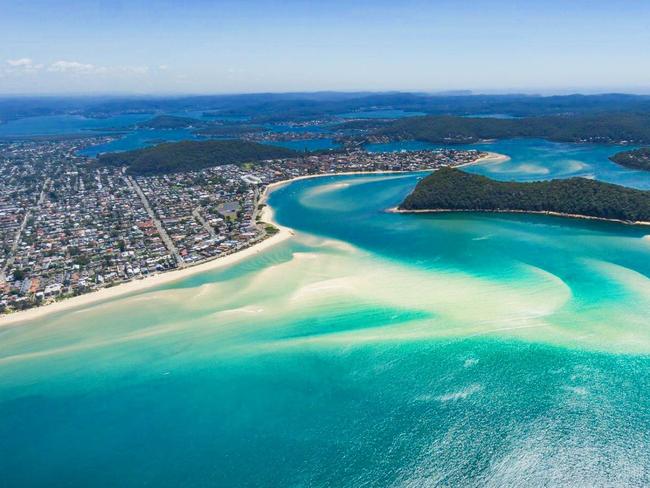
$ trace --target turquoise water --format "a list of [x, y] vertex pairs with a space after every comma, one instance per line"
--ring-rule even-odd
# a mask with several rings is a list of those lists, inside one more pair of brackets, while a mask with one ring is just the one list
[[[650, 242], [647, 228], [539, 216], [466, 214], [398, 215], [383, 212], [400, 201], [424, 174], [326, 177], [299, 181], [273, 192], [270, 201], [279, 223], [295, 229], [295, 237], [237, 264], [119, 299], [0, 330], [0, 468], [4, 486], [352, 486], [647, 486], [650, 482]], [[565, 164], [548, 160], [549, 176], [565, 174]], [[531, 173], [522, 168], [503, 177], [527, 180]], [[640, 175], [636, 186], [648, 185], [648, 176]]]
[[187, 140], [203, 140], [207, 139], [192, 132], [194, 131], [187, 129], [167, 129], [163, 130], [143, 129], [136, 129], [121, 137], [111, 142], [90, 146], [80, 151], [79, 154], [85, 156], [94, 157], [101, 153], [110, 152], [118, 152], [138, 149], [165, 142], [173, 142]]
[[467, 171], [485, 175], [494, 179], [526, 181], [580, 176], [642, 189], [650, 189], [650, 178], [647, 172], [630, 170], [610, 161], [609, 157], [620, 151], [630, 149], [630, 146], [625, 146], [598, 144], [580, 144], [553, 142], [541, 139], [533, 139], [521, 138], [474, 144], [448, 146], [417, 141], [408, 141], [367, 145], [366, 149], [372, 152], [425, 150], [443, 148], [474, 149], [499, 153], [510, 157], [509, 162], [486, 164], [467, 167]]

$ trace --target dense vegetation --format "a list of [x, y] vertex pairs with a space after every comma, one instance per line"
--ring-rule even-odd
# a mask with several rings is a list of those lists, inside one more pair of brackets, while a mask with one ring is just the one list
[[616, 163], [626, 167], [650, 171], [650, 148], [647, 147], [634, 150], [620, 152], [609, 158]]
[[98, 159], [99, 164], [114, 166], [127, 166], [129, 174], [140, 175], [151, 175], [200, 170], [205, 168], [229, 164], [240, 164], [295, 156], [297, 153], [289, 149], [239, 140], [220, 140], [216, 141], [187, 141], [161, 144], [153, 147], [118, 153], [109, 153], [100, 155]]
[[443, 168], [431, 174], [419, 182], [414, 190], [402, 203], [399, 208], [405, 210], [431, 210], [442, 209], [447, 210], [518, 211], [553, 212], [628, 221], [650, 221], [650, 192], [633, 189], [583, 178], [578, 178], [524, 183], [496, 181], [480, 175], [471, 174], [452, 168]]
[[141, 127], [153, 129], [182, 129], [190, 127], [202, 127], [205, 123], [197, 119], [187, 117], [183, 117], [168, 115], [160, 115], [138, 125]]
[[235, 137], [243, 134], [250, 133], [260, 132], [264, 130], [263, 126], [247, 124], [213, 124], [196, 131], [197, 134], [208, 136], [221, 137]]
[[334, 130], [370, 130], [379, 128], [384, 127], [389, 125], [394, 121], [383, 119], [356, 119], [338, 123], [332, 126]]
[[643, 143], [650, 142], [650, 114], [622, 113], [603, 113], [577, 116], [548, 116], [513, 119], [472, 118], [452, 116], [434, 116], [414, 117], [397, 120], [385, 127], [377, 130], [375, 134], [395, 139], [407, 139], [441, 143], [471, 143], [483, 139], [496, 139], [518, 137], [536, 137], [565, 142], [593, 142], [610, 143], [626, 141]]

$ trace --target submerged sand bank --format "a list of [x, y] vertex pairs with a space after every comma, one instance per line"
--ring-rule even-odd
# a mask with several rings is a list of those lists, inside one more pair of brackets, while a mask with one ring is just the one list
[[389, 213], [417, 214], [438, 213], [486, 213], [519, 214], [544, 215], [568, 218], [600, 221], [618, 223], [628, 225], [650, 226], [650, 222], [644, 221], [629, 221], [618, 219], [590, 216], [579, 214], [574, 214], [550, 211], [517, 210], [499, 209], [418, 209], [414, 210], [400, 209], [396, 207], [385, 210]]
[[509, 161], [511, 159], [509, 156], [498, 153], [492, 152], [486, 152], [486, 155], [481, 157], [476, 160], [472, 162], [461, 165], [459, 166], [467, 166], [476, 164], [495, 163], [501, 163]]

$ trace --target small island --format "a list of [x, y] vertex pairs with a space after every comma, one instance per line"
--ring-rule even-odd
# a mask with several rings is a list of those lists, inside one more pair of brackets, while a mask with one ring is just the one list
[[193, 118], [168, 115], [159, 115], [142, 123], [138, 127], [143, 128], [161, 130], [166, 130], [181, 129], [202, 127], [206, 125], [203, 121]]
[[581, 178], [531, 182], [506, 182], [493, 180], [484, 176], [467, 173], [453, 168], [443, 168], [424, 178], [397, 208], [397, 212], [429, 212], [462, 211], [526, 213], [541, 213], [571, 217], [619, 221], [627, 223], [650, 223], [650, 191], [632, 189], [617, 185]]
[[185, 141], [174, 143], [167, 143], [141, 149], [117, 153], [107, 153], [99, 155], [98, 160], [99, 165], [128, 167], [127, 172], [132, 175], [147, 176], [200, 170], [216, 166], [231, 164], [238, 165], [276, 159], [296, 157], [296, 151], [281, 147], [239, 140], [210, 140], [208, 141]]
[[620, 152], [610, 157], [610, 160], [622, 166], [633, 169], [650, 171], [650, 147], [644, 147], [638, 149]]

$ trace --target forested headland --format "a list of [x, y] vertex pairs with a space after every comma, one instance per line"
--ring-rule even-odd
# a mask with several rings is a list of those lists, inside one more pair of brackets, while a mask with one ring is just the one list
[[231, 164], [240, 164], [275, 159], [295, 157], [298, 153], [287, 148], [238, 140], [212, 140], [208, 141], [188, 141], [160, 144], [155, 146], [126, 152], [101, 154], [98, 158], [98, 163], [102, 165], [117, 166], [126, 166], [129, 174], [145, 176], [199, 170], [210, 167]]
[[520, 137], [544, 138], [555, 141], [566, 142], [617, 143], [650, 143], [650, 113], [601, 113], [575, 116], [545, 116], [510, 119], [478, 118], [441, 115], [413, 117], [398, 120], [378, 129], [371, 135], [383, 137], [393, 140], [416, 140], [435, 143], [458, 144], [472, 143], [488, 139], [500, 139]]
[[650, 191], [643, 191], [583, 178], [575, 178], [533, 182], [506, 182], [493, 180], [484, 176], [467, 173], [453, 168], [442, 168], [421, 180], [410, 195], [399, 205], [398, 209], [406, 211], [442, 210], [457, 211], [480, 211], [549, 212], [561, 214], [634, 222], [641, 221], [650, 222]]

